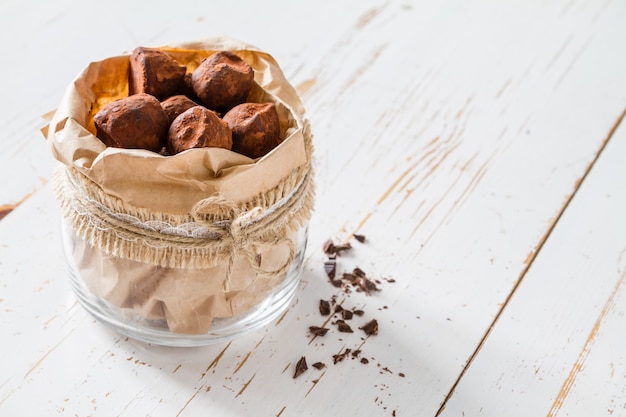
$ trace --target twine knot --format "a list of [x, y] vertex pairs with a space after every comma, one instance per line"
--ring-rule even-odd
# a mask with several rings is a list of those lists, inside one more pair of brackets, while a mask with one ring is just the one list
[[[202, 224], [220, 240], [226, 244], [228, 260], [226, 275], [224, 282], [224, 290], [228, 291], [235, 258], [244, 257], [259, 278], [271, 278], [287, 272], [295, 257], [295, 248], [293, 243], [290, 239], [273, 234], [266, 226], [266, 222], [269, 218], [267, 211], [258, 206], [248, 210], [243, 210], [232, 201], [219, 194], [215, 194], [200, 201], [193, 206], [191, 214], [195, 221]], [[261, 253], [266, 249], [284, 244], [288, 249], [288, 257], [281, 263], [277, 269], [266, 269], [262, 267], [262, 260]], [[231, 219], [223, 220], [218, 219], [224, 215]]]

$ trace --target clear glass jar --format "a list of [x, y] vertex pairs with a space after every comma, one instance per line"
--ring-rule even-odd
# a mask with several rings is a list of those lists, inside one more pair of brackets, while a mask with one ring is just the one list
[[276, 319], [289, 305], [297, 289], [302, 272], [308, 232], [307, 226], [288, 237], [295, 248], [295, 255], [287, 272], [269, 279], [257, 277], [243, 259], [235, 260], [231, 272], [226, 291], [222, 281], [227, 265], [219, 265], [210, 269], [184, 269], [164, 268], [107, 255], [84, 241], [66, 221], [62, 221], [62, 236], [64, 253], [74, 293], [83, 307], [100, 321], [119, 333], [144, 342], [168, 346], [202, 346], [229, 340], [261, 327]]

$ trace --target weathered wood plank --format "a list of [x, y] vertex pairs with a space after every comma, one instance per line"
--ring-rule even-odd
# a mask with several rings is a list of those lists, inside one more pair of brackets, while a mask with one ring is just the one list
[[[286, 29], [299, 30], [299, 37], [269, 30], [261, 17], [277, 13], [253, 4], [231, 35], [250, 41], [275, 54], [304, 96], [316, 138], [318, 198], [303, 281], [291, 308], [276, 324], [225, 345], [185, 350], [159, 348], [123, 339], [95, 324], [72, 299], [60, 255], [56, 205], [47, 186], [0, 223], [1, 330], [13, 341], [0, 347], [2, 356], [11, 358], [0, 381], [0, 411], [65, 415], [196, 415], [207, 410], [220, 415], [400, 415], [435, 415], [546, 238], [621, 114], [626, 102], [626, 63], [620, 49], [626, 10], [622, 3], [556, 1], [550, 4], [496, 5], [486, 1], [464, 6], [452, 1], [413, 4], [345, 2], [337, 14], [329, 13], [324, 4], [282, 5], [283, 16], [306, 17], [287, 21]], [[142, 15], [134, 6], [120, 18], [119, 5], [99, 5], [87, 12], [69, 1], [33, 14], [44, 22], [49, 11], [50, 39], [69, 21], [92, 14], [94, 20], [79, 20], [77, 32], [109, 21], [114, 27], [107, 36], [97, 31], [92, 38], [69, 39], [81, 55], [67, 54], [75, 68], [50, 77], [67, 80], [88, 61], [145, 43], [194, 38], [201, 32], [229, 32], [235, 6], [222, 5], [218, 14], [190, 12]], [[381, 282], [382, 292], [369, 296], [343, 293], [325, 281], [321, 244], [329, 237], [346, 239], [357, 230], [368, 237], [340, 260], [343, 271], [359, 266]], [[307, 327], [324, 323], [316, 304], [335, 295], [344, 307], [364, 309], [365, 316], [350, 323], [355, 333], [332, 332], [312, 340]], [[373, 317], [379, 321], [380, 334], [366, 338], [357, 328]], [[305, 355], [311, 369], [293, 380], [295, 362]], [[59, 89], [46, 84], [43, 105], [58, 101]], [[361, 352], [334, 365], [332, 358], [348, 349]], [[326, 368], [317, 371], [310, 366], [314, 361], [326, 362]], [[29, 38], [40, 40], [49, 32], [42, 30]], [[17, 161], [30, 153], [19, 151]]]
[[449, 400], [441, 416], [475, 415], [479, 414], [517, 416], [539, 415], [560, 416], [620, 415], [626, 407], [625, 380], [626, 368], [624, 327], [626, 264], [626, 196], [624, 184], [624, 167], [626, 163], [626, 124], [622, 123], [583, 183], [508, 304]]

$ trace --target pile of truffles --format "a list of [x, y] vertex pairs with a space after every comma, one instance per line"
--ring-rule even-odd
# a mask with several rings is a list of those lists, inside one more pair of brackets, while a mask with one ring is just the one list
[[103, 106], [94, 117], [97, 137], [107, 146], [120, 148], [145, 149], [167, 155], [173, 155], [192, 148], [217, 147], [234, 151], [254, 159], [265, 155], [280, 143], [280, 128], [279, 117], [274, 103], [252, 103], [246, 101], [253, 85], [254, 73], [252, 67], [235, 54], [227, 51], [216, 52], [203, 60], [194, 72], [187, 73], [187, 69], [161, 50], [138, 47], [130, 55], [129, 78], [129, 96]]

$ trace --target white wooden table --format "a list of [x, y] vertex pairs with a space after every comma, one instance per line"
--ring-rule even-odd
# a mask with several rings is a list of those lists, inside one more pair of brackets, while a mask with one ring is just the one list
[[[492, 1], [434, 1], [196, 2], [181, 0], [162, 7], [153, 2], [63, 0], [30, 4], [11, 0], [0, 3], [0, 32], [3, 42], [0, 88], [0, 207], [10, 212], [0, 223], [0, 416], [524, 416], [626, 416], [626, 101], [626, 2], [620, 0]], [[152, 346], [117, 336], [84, 312], [72, 296], [61, 255], [58, 208], [47, 183], [54, 163], [38, 130], [44, 125], [39, 116], [55, 108], [67, 84], [89, 62], [140, 46], [155, 46], [223, 34], [249, 42], [273, 54], [303, 98], [315, 134], [317, 198], [303, 278], [291, 307], [276, 323], [229, 343], [187, 350]], [[327, 283], [321, 246], [326, 239], [346, 240], [355, 232], [368, 238], [340, 258], [340, 271], [360, 267], [381, 282], [378, 294], [345, 293]], [[317, 304], [334, 296], [347, 308], [360, 308], [366, 313], [350, 322], [354, 329], [373, 317], [379, 322], [379, 335], [367, 337], [360, 330], [312, 338], [307, 327], [324, 323]], [[294, 380], [294, 364], [304, 355], [310, 368]], [[347, 348], [360, 353], [333, 363]], [[321, 371], [310, 366], [317, 361], [327, 364]]]

